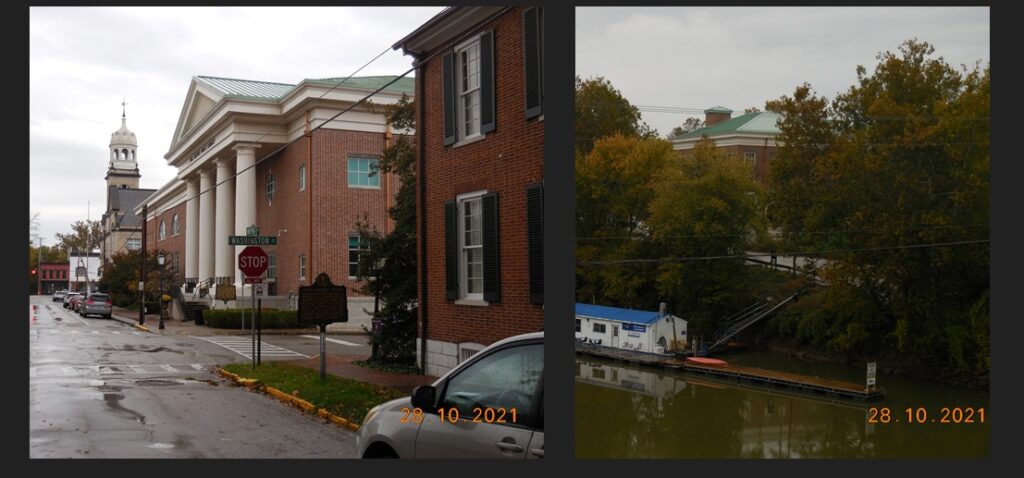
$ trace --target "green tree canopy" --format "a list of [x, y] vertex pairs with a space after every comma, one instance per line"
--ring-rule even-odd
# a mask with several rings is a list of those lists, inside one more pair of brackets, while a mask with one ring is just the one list
[[634, 106], [606, 79], [600, 76], [584, 79], [577, 76], [575, 90], [575, 134], [576, 150], [586, 154], [590, 152], [598, 139], [616, 134], [627, 136], [653, 137], [658, 134], [642, 121], [640, 111]]
[[72, 232], [68, 233], [56, 233], [55, 236], [58, 242], [57, 246], [61, 248], [80, 251], [90, 251], [99, 247], [103, 240], [103, 233], [102, 224], [98, 221], [87, 220], [85, 221], [75, 221], [71, 226]]
[[910, 39], [895, 52], [881, 52], [873, 73], [857, 66], [858, 82], [831, 102], [814, 95], [807, 84], [798, 87], [793, 96], [769, 102], [768, 108], [783, 114], [780, 149], [771, 170], [772, 195], [770, 211], [790, 246], [840, 251], [829, 255], [827, 302], [829, 329], [819, 344], [850, 355], [869, 355], [896, 350], [908, 361], [958, 374], [987, 377], [988, 324], [986, 314], [989, 283], [989, 249], [986, 241], [989, 233], [989, 67], [955, 68], [934, 55], [934, 48], [927, 43]]

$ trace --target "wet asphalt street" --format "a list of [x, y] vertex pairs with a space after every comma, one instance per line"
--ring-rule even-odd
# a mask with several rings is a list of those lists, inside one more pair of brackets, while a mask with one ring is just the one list
[[[210, 372], [216, 365], [246, 360], [229, 346], [198, 337], [149, 334], [113, 320], [95, 317], [81, 318], [47, 297], [32, 296], [30, 302], [38, 306], [34, 321], [29, 310], [30, 367], [29, 372], [30, 416], [30, 458], [341, 458], [354, 456], [354, 433], [346, 429], [325, 423], [262, 394], [249, 392]], [[280, 357], [268, 356], [266, 347], [262, 359], [289, 358], [285, 351]], [[336, 347], [358, 347], [332, 344]]]

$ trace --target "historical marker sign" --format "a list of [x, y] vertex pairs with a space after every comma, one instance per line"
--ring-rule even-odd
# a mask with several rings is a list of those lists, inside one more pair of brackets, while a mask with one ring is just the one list
[[334, 285], [326, 273], [320, 273], [311, 286], [299, 286], [297, 319], [300, 323], [315, 324], [323, 329], [327, 324], [335, 322], [348, 322], [348, 316], [346, 287], [341, 285]]
[[876, 378], [877, 362], [869, 362], [867, 365], [867, 382], [866, 384], [868, 388], [874, 388], [876, 385]]

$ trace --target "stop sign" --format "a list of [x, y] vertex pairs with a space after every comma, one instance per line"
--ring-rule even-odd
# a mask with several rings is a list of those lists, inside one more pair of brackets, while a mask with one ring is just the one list
[[260, 276], [268, 269], [268, 256], [260, 247], [252, 246], [248, 246], [242, 250], [238, 257], [238, 268], [248, 277]]

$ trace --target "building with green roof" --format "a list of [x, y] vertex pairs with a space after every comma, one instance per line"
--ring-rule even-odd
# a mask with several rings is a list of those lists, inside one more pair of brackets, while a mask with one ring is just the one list
[[[355, 276], [361, 246], [357, 221], [385, 234], [394, 228], [387, 214], [399, 186], [397, 175], [377, 171], [383, 150], [401, 135], [411, 135], [413, 131], [392, 131], [383, 108], [414, 94], [414, 78], [394, 76], [374, 76], [303, 79], [296, 84], [201, 75], [191, 78], [165, 160], [177, 169], [177, 176], [132, 209], [136, 215], [145, 212], [146, 246], [166, 252], [186, 301], [204, 302], [211, 307], [235, 306], [234, 300], [214, 301], [219, 292], [231, 291], [235, 297], [263, 296], [265, 307], [292, 308], [289, 297], [325, 272], [335, 285], [345, 285], [349, 292], [349, 323], [338, 325], [357, 330], [371, 325], [365, 310], [372, 309], [372, 299], [358, 293], [364, 286]], [[276, 237], [276, 243], [264, 246], [270, 266], [259, 289], [247, 284], [235, 262], [240, 250], [229, 244], [229, 236], [246, 236], [251, 225], [259, 228], [261, 236]]]
[[782, 116], [773, 112], [755, 112], [732, 117], [733, 110], [720, 106], [705, 110], [705, 126], [681, 135], [669, 137], [674, 149], [688, 155], [703, 137], [711, 139], [720, 150], [724, 151], [726, 155], [740, 157], [750, 163], [753, 172], [759, 181], [767, 187], [770, 165], [780, 144], [775, 140], [780, 131], [777, 123]]

